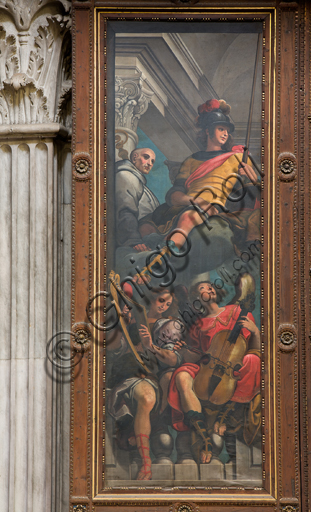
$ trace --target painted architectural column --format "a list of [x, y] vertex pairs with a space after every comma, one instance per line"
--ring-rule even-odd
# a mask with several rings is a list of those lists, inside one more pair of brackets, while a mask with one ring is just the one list
[[[128, 158], [130, 154], [136, 147], [138, 142], [137, 129], [139, 120], [143, 114], [147, 111], [150, 100], [154, 93], [144, 85], [141, 74], [136, 74], [132, 76], [116, 76], [115, 87], [115, 135], [116, 161]], [[118, 69], [118, 73], [122, 70]]]
[[0, 263], [1, 288], [0, 305], [2, 313], [3, 339], [0, 345], [0, 422], [2, 446], [2, 455], [0, 463], [0, 496], [1, 510], [13, 512], [39, 512], [51, 510], [52, 457], [54, 440], [52, 411], [53, 389], [51, 370], [46, 363], [46, 345], [56, 328], [57, 257], [60, 243], [59, 226], [59, 192], [63, 178], [59, 154], [68, 142], [70, 131], [71, 72], [70, 65], [70, 31], [69, 2], [64, 1], [51, 4], [44, 0], [12, 2], [0, 2], [1, 23], [0, 32], [0, 202], [1, 206], [0, 225], [1, 242]]

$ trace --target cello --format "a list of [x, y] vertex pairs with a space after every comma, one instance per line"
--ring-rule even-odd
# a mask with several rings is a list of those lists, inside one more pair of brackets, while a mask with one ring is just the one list
[[232, 330], [223, 330], [215, 334], [208, 350], [199, 361], [200, 369], [194, 380], [194, 392], [200, 400], [209, 401], [216, 405], [220, 405], [224, 404], [230, 400], [234, 394], [239, 377], [238, 371], [243, 367], [243, 359], [247, 350], [247, 343], [245, 338], [241, 333], [242, 326], [238, 323], [241, 318], [255, 309], [255, 297], [254, 293], [249, 293], [244, 300], [239, 301], [241, 310], [238, 318]]

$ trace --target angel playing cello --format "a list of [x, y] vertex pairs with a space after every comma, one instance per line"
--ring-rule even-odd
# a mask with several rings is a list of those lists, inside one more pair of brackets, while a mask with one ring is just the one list
[[[253, 401], [251, 409], [253, 413], [260, 402], [260, 335], [253, 316], [250, 312], [243, 316], [240, 305], [234, 304], [219, 307], [219, 295], [216, 288], [208, 281], [197, 281], [191, 286], [190, 293], [192, 297], [204, 304], [207, 313], [190, 329], [190, 341], [187, 353], [183, 353], [184, 359], [189, 362], [182, 365], [174, 372], [169, 389], [168, 400], [173, 410], [173, 424], [176, 431], [192, 430], [192, 452], [196, 461], [205, 464], [210, 462], [213, 455], [211, 437], [212, 431], [223, 436], [227, 428], [226, 420], [240, 404], [248, 404]], [[222, 357], [212, 357], [212, 367], [216, 373], [216, 385], [212, 382], [210, 393], [200, 398], [196, 388], [202, 387], [202, 382], [196, 386], [196, 381], [202, 366], [200, 362], [204, 354], [208, 354], [213, 342], [217, 345], [221, 332], [228, 333], [228, 338], [225, 342], [232, 345], [229, 339], [230, 333], [235, 329], [239, 331], [242, 343], [245, 347], [245, 352], [240, 365], [231, 368], [231, 373], [234, 384], [232, 396], [228, 395], [225, 390], [223, 402], [219, 397], [213, 401], [213, 396], [219, 384], [217, 380], [219, 372], [226, 375], [230, 365], [227, 360], [228, 350], [221, 347], [220, 354], [227, 353]], [[253, 421], [248, 417], [248, 431], [244, 432], [246, 444], [251, 444], [259, 431], [260, 419], [255, 413]], [[213, 407], [213, 425], [211, 429], [207, 427], [210, 403], [219, 403], [221, 407]]]

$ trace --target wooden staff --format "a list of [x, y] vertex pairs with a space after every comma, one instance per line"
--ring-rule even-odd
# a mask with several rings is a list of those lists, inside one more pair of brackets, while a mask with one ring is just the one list
[[247, 163], [249, 143], [250, 139], [250, 135], [252, 119], [254, 102], [255, 91], [257, 74], [258, 62], [259, 58], [260, 42], [260, 32], [258, 35], [256, 55], [254, 72], [253, 76], [253, 80], [251, 96], [250, 103], [248, 120], [246, 136], [243, 156], [242, 161], [243, 163]]

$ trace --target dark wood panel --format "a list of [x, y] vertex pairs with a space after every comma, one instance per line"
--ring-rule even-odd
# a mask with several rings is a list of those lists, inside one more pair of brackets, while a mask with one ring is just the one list
[[[299, 38], [298, 29], [298, 12], [297, 8], [290, 9], [282, 5], [278, 14], [277, 49], [278, 54], [277, 67], [277, 163], [278, 169], [277, 192], [277, 226], [276, 233], [277, 255], [276, 268], [277, 284], [277, 310], [276, 315], [279, 340], [278, 369], [278, 397], [279, 415], [278, 419], [279, 487], [280, 497], [295, 498], [300, 499], [298, 417], [298, 370], [297, 347], [294, 342], [286, 346], [286, 335], [290, 341], [290, 337], [297, 338], [298, 303], [297, 287], [299, 279], [298, 268], [298, 237], [299, 227], [297, 213], [298, 187], [298, 177], [294, 170], [297, 166], [298, 136], [297, 132], [298, 122], [298, 42]], [[293, 347], [293, 351], [285, 350]]]
[[[119, 10], [107, 16], [117, 20], [124, 9], [128, 9], [127, 18], [144, 17], [150, 19], [151, 8], [160, 20], [174, 15], [174, 19], [201, 18], [232, 20], [238, 18], [234, 8], [240, 8], [239, 17], [247, 18], [251, 7], [254, 11], [253, 17], [262, 17], [257, 6], [262, 12], [276, 6], [276, 25], [266, 26], [265, 68], [263, 90], [263, 160], [265, 174], [263, 192], [262, 225], [263, 246], [262, 267], [263, 369], [262, 373], [263, 415], [264, 491], [258, 491], [255, 502], [242, 502], [239, 498], [253, 493], [249, 489], [212, 491], [197, 500], [184, 501], [181, 493], [179, 504], [168, 495], [168, 503], [158, 500], [158, 490], [149, 491], [150, 498], [142, 497], [146, 490], [138, 489], [127, 502], [117, 500], [129, 490], [116, 491], [113, 503], [92, 501], [93, 490], [104, 498], [101, 482], [104, 466], [104, 450], [102, 424], [105, 415], [102, 373], [105, 364], [102, 333], [96, 332], [98, 344], [93, 344], [73, 372], [72, 385], [71, 443], [71, 503], [82, 508], [73, 510], [123, 511], [154, 510], [176, 512], [218, 510], [278, 510], [290, 512], [308, 511], [311, 458], [308, 447], [311, 414], [306, 405], [311, 399], [311, 389], [308, 365], [310, 358], [309, 325], [309, 264], [306, 245], [308, 240], [310, 199], [308, 173], [310, 156], [308, 150], [310, 124], [308, 120], [310, 92], [309, 45], [310, 3], [262, 1], [250, 2], [165, 1], [153, 2], [135, 0], [83, 2], [76, 0], [74, 4], [74, 53], [75, 79], [73, 143], [75, 163], [79, 156], [90, 163], [90, 174], [81, 177], [74, 172], [73, 275], [73, 323], [86, 322], [85, 307], [96, 286], [103, 290], [107, 280], [105, 273], [107, 242], [106, 231], [99, 234], [106, 217], [106, 204], [104, 196], [107, 192], [106, 118], [101, 116], [100, 135], [97, 131], [97, 161], [93, 163], [94, 135], [93, 87], [101, 97], [103, 110], [107, 101], [105, 79], [98, 86], [92, 83], [95, 57], [93, 7], [105, 7], [105, 11]], [[223, 501], [214, 503], [212, 493], [223, 493]], [[92, 254], [95, 235], [97, 250], [101, 246], [101, 257]], [[275, 504], [265, 502], [264, 494], [277, 497]], [[102, 69], [106, 63], [101, 52], [99, 64]], [[100, 210], [103, 218], [94, 218], [94, 211]], [[103, 15], [101, 19], [102, 35], [106, 28]], [[195, 495], [198, 491], [191, 490], [185, 493]], [[93, 275], [93, 261], [98, 275]], [[233, 494], [240, 494], [233, 503]], [[99, 184], [102, 192], [98, 197]], [[271, 10], [272, 21], [275, 13]]]

